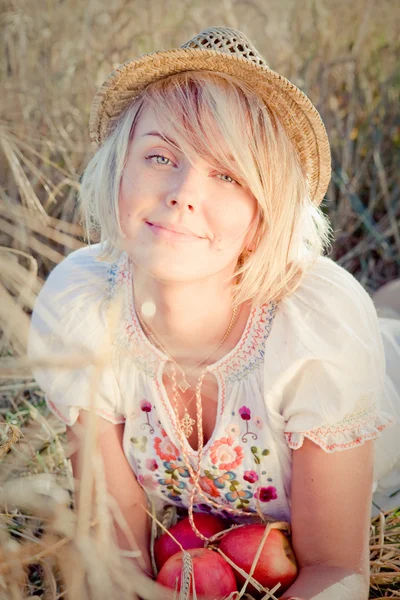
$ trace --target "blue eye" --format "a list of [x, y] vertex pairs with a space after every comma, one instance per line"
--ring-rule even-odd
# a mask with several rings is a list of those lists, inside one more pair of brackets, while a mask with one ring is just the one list
[[230, 176], [226, 174], [221, 174], [221, 177], [226, 177], [229, 179], [225, 179], [223, 180], [229, 183], [233, 183], [237, 184], [239, 183]]
[[151, 159], [156, 158], [156, 164], [163, 166], [169, 164], [166, 162], [159, 162], [158, 159], [164, 159], [165, 161], [172, 162], [168, 158], [162, 155], [158, 154], [154, 154], [146, 157], [146, 160], [150, 160]]

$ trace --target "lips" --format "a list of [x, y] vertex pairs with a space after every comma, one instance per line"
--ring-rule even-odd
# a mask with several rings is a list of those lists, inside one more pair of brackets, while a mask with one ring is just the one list
[[164, 238], [172, 240], [181, 241], [193, 241], [205, 239], [199, 236], [189, 229], [181, 225], [169, 223], [170, 222], [154, 222], [146, 221], [146, 224], [150, 229], [153, 233]]
[[153, 226], [160, 227], [167, 230], [177, 233], [186, 235], [190, 235], [198, 238], [202, 236], [199, 236], [189, 229], [181, 225], [167, 222], [150, 222], [148, 221], [147, 223]]

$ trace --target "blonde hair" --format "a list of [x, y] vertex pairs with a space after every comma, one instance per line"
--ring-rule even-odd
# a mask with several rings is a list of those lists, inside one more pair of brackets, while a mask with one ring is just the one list
[[[123, 237], [118, 214], [119, 187], [133, 131], [143, 108], [151, 107], [155, 112], [158, 121], [172, 126], [176, 142], [187, 155], [199, 155], [217, 168], [227, 172], [250, 192], [258, 202], [258, 225], [252, 252], [244, 250], [239, 258], [233, 282], [234, 302], [238, 304], [250, 299], [255, 304], [273, 300], [277, 302], [290, 295], [298, 288], [304, 275], [329, 246], [333, 237], [330, 223], [320, 207], [315, 206], [310, 198], [308, 181], [295, 149], [275, 111], [260, 100], [246, 83], [225, 74], [206, 72], [186, 72], [176, 74], [150, 84], [130, 105], [118, 119], [108, 137], [89, 162], [82, 178], [79, 204], [89, 240], [93, 233], [99, 234], [103, 247], [102, 260], [115, 258], [119, 253], [119, 243]], [[232, 156], [226, 155], [216, 134], [223, 139]]]

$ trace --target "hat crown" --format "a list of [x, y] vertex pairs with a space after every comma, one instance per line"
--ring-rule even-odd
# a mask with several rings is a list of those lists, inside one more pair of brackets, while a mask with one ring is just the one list
[[213, 50], [224, 53], [237, 55], [260, 66], [268, 67], [266, 62], [246, 36], [241, 31], [226, 27], [214, 27], [203, 30], [193, 38], [184, 44], [181, 48], [186, 48], [208, 50]]

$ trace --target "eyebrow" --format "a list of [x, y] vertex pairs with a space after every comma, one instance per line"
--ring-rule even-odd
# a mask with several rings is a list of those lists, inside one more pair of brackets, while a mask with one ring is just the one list
[[[173, 140], [165, 135], [159, 132], [155, 131], [144, 133], [141, 137], [151, 136], [158, 137], [163, 140], [168, 142], [173, 146], [179, 150], [181, 151], [181, 149], [177, 143]], [[228, 155], [229, 161], [230, 159], [232, 163], [236, 163], [236, 162], [231, 154]]]
[[141, 137], [151, 136], [158, 137], [165, 141], [166, 141], [177, 148], [180, 149], [178, 145], [175, 141], [163, 134], [159, 132], [155, 131], [151, 131], [144, 134]]

